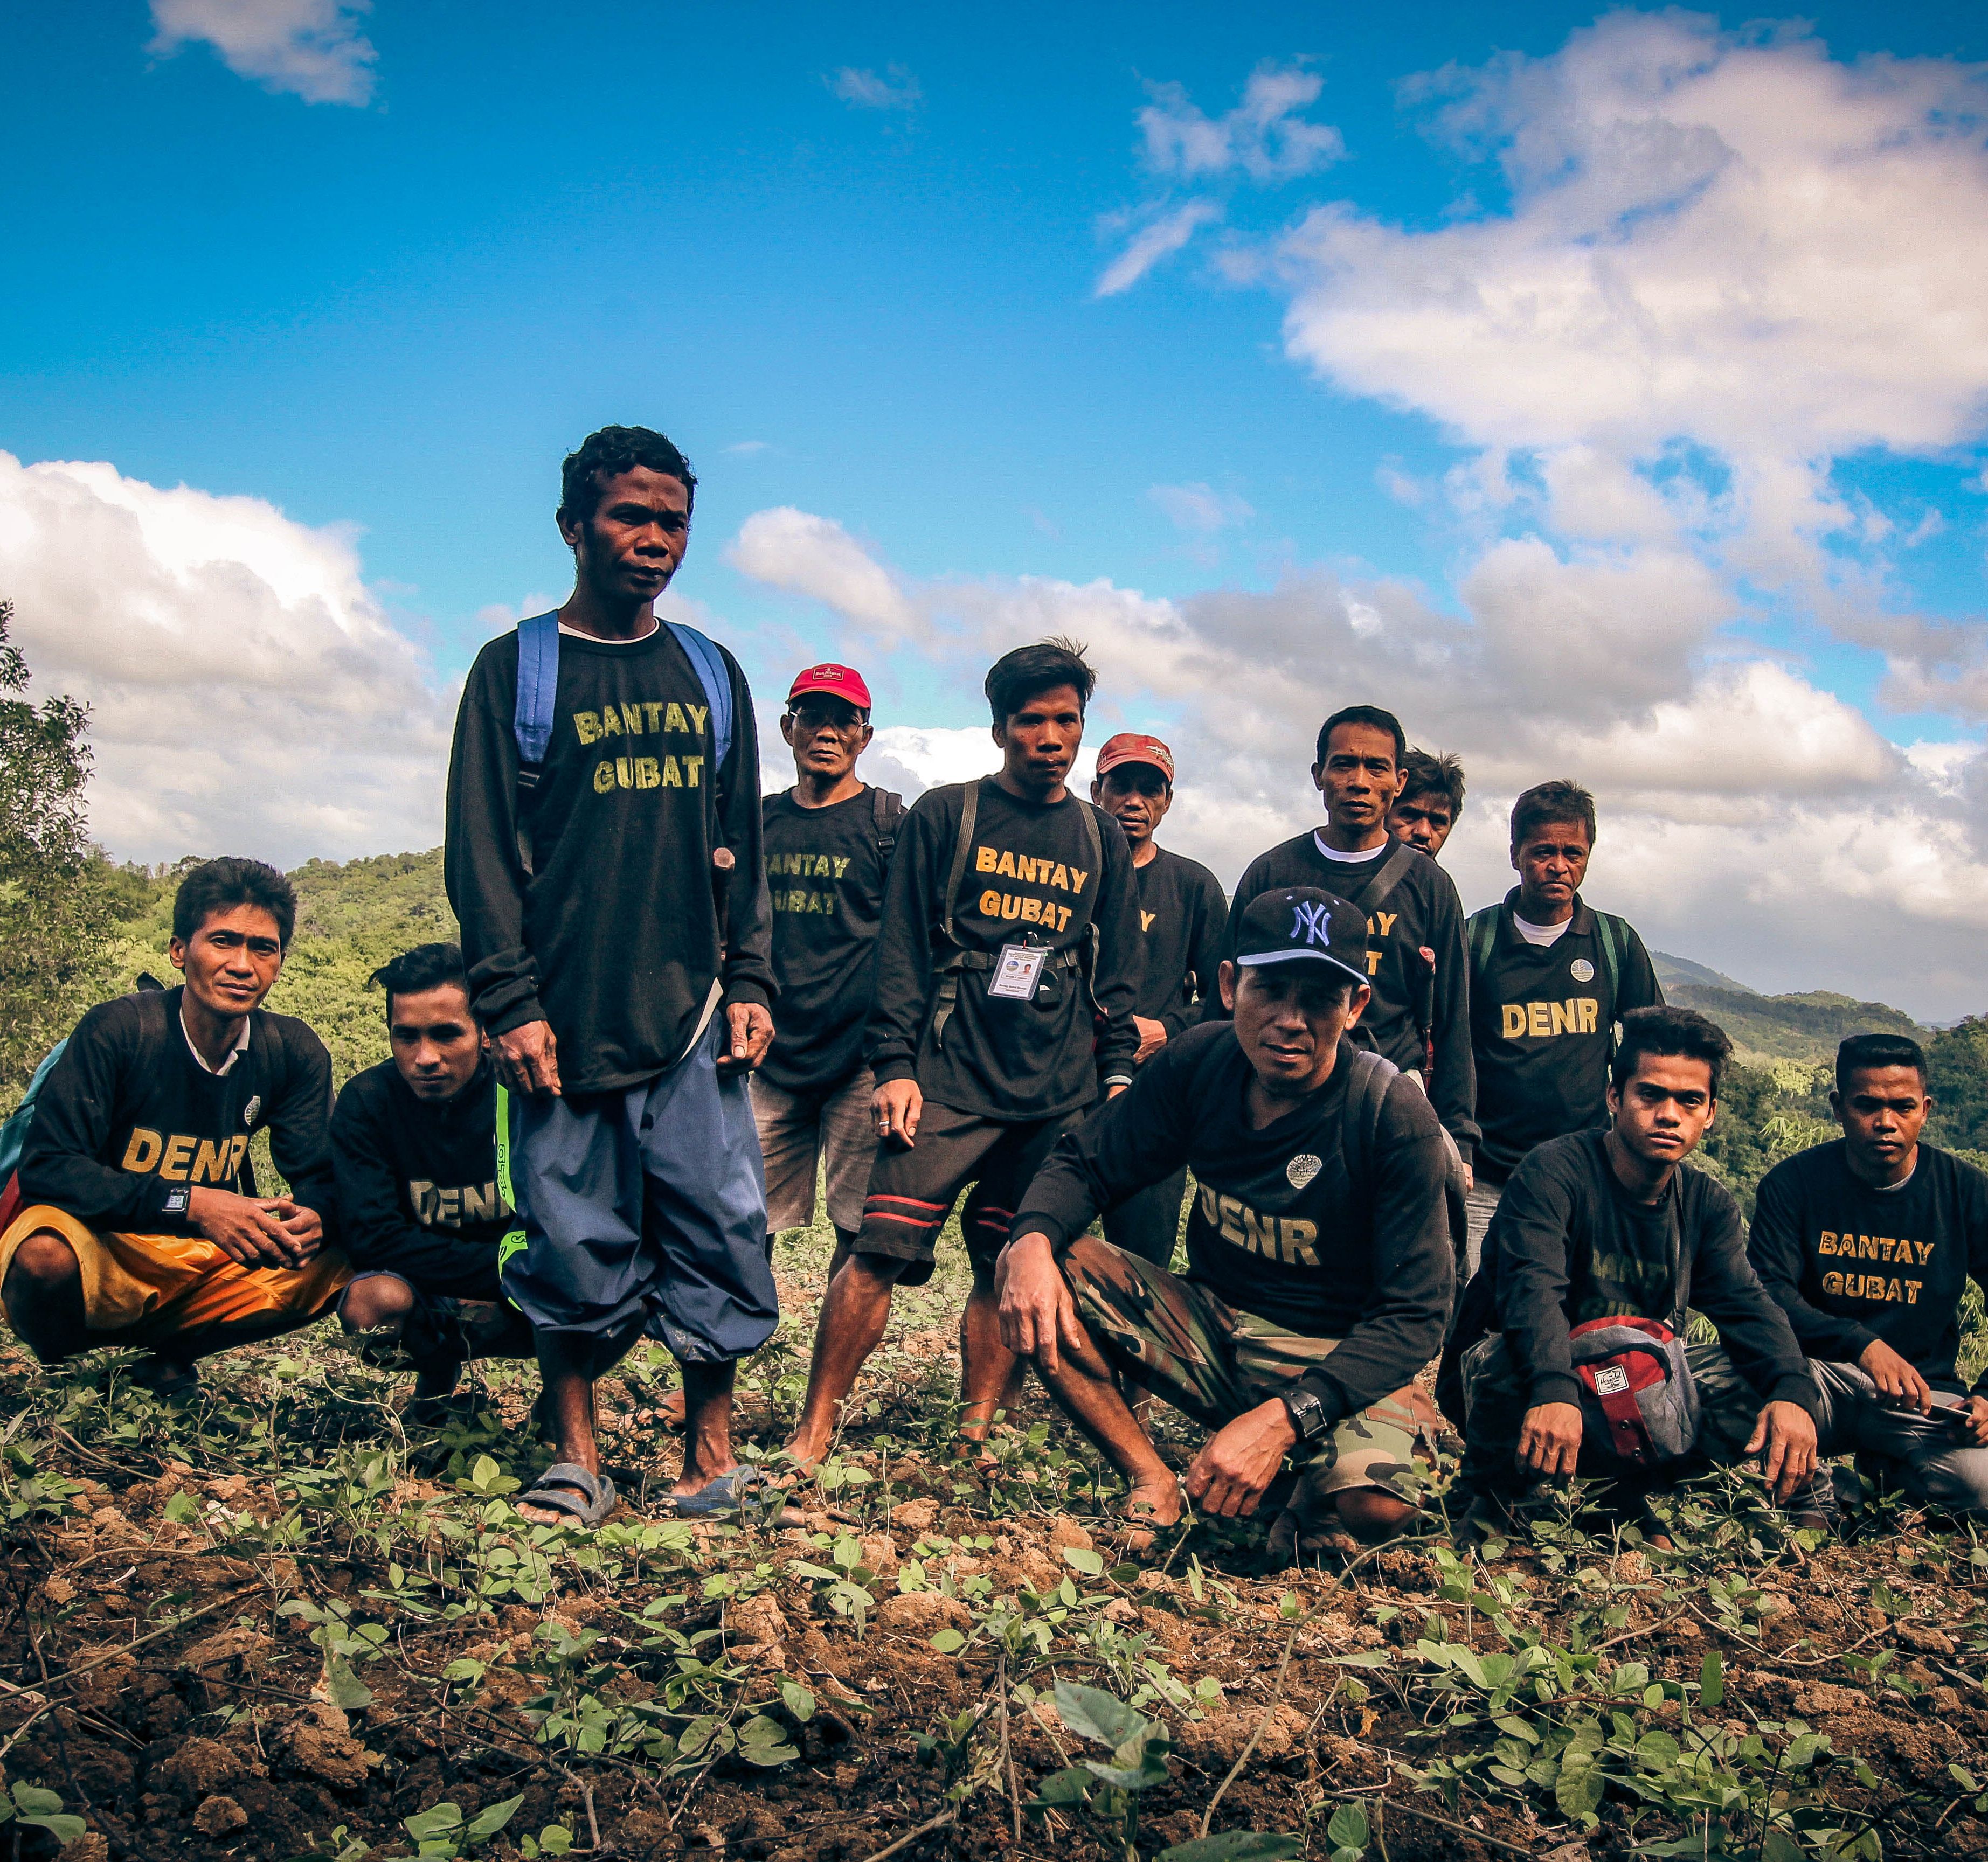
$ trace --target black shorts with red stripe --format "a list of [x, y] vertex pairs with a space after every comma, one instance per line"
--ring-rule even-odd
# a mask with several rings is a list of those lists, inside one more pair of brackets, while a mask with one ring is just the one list
[[1061, 1137], [1084, 1120], [1087, 1107], [1041, 1120], [1006, 1123], [927, 1101], [924, 1103], [914, 1144], [908, 1148], [887, 1140], [877, 1149], [854, 1252], [910, 1263], [896, 1278], [899, 1285], [920, 1286], [931, 1277], [938, 1237], [962, 1189], [973, 1185], [960, 1220], [967, 1252], [977, 1274], [990, 1274], [1026, 1187]]

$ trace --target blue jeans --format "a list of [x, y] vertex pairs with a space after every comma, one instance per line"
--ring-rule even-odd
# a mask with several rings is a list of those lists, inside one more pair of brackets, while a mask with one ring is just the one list
[[765, 1190], [759, 1141], [744, 1075], [719, 1076], [715, 1066], [725, 1018], [718, 1014], [685, 1059], [650, 1082], [620, 1091], [553, 1098], [510, 1095], [511, 1193], [526, 1244], [504, 1264], [503, 1290], [539, 1331], [593, 1339], [599, 1376], [646, 1332], [686, 1364], [718, 1364], [746, 1357], [767, 1340], [778, 1323], [777, 1298], [768, 1258]]

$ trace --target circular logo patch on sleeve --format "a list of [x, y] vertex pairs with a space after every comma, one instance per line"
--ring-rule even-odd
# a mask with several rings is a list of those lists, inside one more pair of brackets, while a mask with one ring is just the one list
[[1595, 974], [1594, 965], [1585, 958], [1575, 959], [1570, 965], [1570, 974], [1575, 981], [1584, 983], [1592, 980]]
[[1317, 1156], [1309, 1154], [1300, 1154], [1293, 1157], [1287, 1164], [1286, 1173], [1288, 1180], [1294, 1188], [1302, 1190], [1317, 1176], [1322, 1167], [1321, 1161]]

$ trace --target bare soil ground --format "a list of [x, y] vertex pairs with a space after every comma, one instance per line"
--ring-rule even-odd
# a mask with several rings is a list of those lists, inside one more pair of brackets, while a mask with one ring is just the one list
[[[950, 1438], [957, 1280], [907, 1296], [803, 1525], [769, 1530], [693, 1528], [667, 1519], [658, 1499], [676, 1453], [657, 1415], [670, 1361], [645, 1350], [603, 1390], [607, 1456], [634, 1476], [617, 1520], [594, 1536], [526, 1526], [509, 1499], [546, 1458], [525, 1428], [534, 1372], [489, 1366], [460, 1415], [439, 1434], [402, 1427], [405, 1387], [343, 1353], [330, 1326], [211, 1364], [198, 1399], [167, 1408], [132, 1384], [128, 1360], [105, 1355], [49, 1372], [16, 1350], [1, 1357], [0, 1761], [8, 1786], [0, 1855], [156, 1858], [683, 1854], [816, 1862], [884, 1854], [1116, 1857], [1152, 1854], [1210, 1831], [1286, 1832], [1317, 1857], [1728, 1856], [1949, 1856], [1988, 1853], [1988, 1552], [1885, 1501], [1867, 1507], [1851, 1544], [1787, 1535], [1733, 1478], [1687, 1495], [1667, 1555], [1591, 1516], [1547, 1523], [1527, 1543], [1459, 1543], [1442, 1531], [1315, 1570], [1265, 1570], [1261, 1526], [1197, 1524], [1134, 1562], [1111, 1549], [1111, 1481], [1038, 1398], [1000, 1436], [990, 1472], [956, 1461]], [[798, 1397], [825, 1237], [783, 1244], [789, 1324], [747, 1372], [741, 1423], [756, 1451], [776, 1454]], [[1073, 1683], [1123, 1702], [1113, 1751], [1090, 1736]], [[1090, 1759], [1121, 1783], [1085, 1773], [1091, 1802], [1030, 1810]]]

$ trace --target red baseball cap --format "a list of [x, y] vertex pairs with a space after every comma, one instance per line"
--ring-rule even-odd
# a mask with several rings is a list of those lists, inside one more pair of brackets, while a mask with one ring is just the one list
[[1174, 761], [1169, 748], [1156, 737], [1134, 733], [1121, 733], [1109, 738], [1100, 750], [1095, 773], [1100, 779], [1111, 769], [1125, 763], [1141, 762], [1156, 767], [1164, 774], [1170, 786], [1175, 781]]
[[824, 663], [806, 668], [796, 675], [788, 694], [787, 704], [791, 706], [797, 698], [810, 693], [824, 693], [840, 698], [866, 712], [871, 709], [871, 694], [860, 674], [854, 668], [838, 664]]

